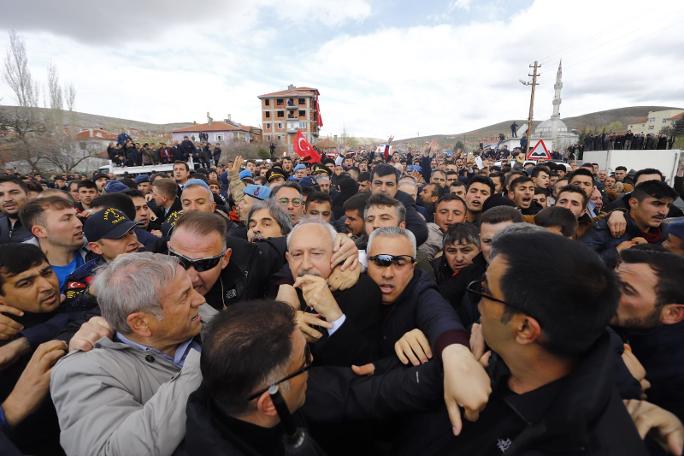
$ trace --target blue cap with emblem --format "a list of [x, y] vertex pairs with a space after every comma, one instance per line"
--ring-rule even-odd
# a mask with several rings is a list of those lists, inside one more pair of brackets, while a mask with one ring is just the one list
[[135, 223], [126, 217], [124, 213], [117, 209], [113, 208], [107, 208], [99, 211], [89, 216], [86, 221], [83, 228], [86, 239], [90, 242], [95, 242], [101, 239], [119, 239], [136, 227]]
[[254, 198], [261, 200], [267, 200], [270, 196], [271, 191], [268, 187], [254, 184], [249, 184], [251, 185], [246, 185], [243, 191], [245, 195], [248, 195]]

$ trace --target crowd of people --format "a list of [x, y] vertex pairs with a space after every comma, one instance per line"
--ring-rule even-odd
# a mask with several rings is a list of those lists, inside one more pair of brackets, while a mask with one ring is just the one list
[[135, 142], [127, 133], [123, 132], [117, 136], [117, 143], [111, 142], [107, 148], [107, 154], [113, 165], [130, 167], [148, 165], [171, 164], [177, 161], [188, 161], [191, 157], [193, 162], [207, 170], [218, 165], [222, 152], [220, 142], [212, 146], [208, 141], [208, 137], [204, 134], [201, 141], [196, 144], [193, 137], [184, 136], [183, 141], [175, 141], [171, 146], [165, 143], [153, 144]]
[[674, 136], [669, 137], [665, 134], [639, 133], [634, 133], [629, 130], [624, 133], [601, 132], [603, 133], [589, 133], [584, 135], [583, 142], [584, 150], [592, 151], [597, 150], [658, 150], [671, 149], [674, 141]]
[[[512, 161], [498, 165], [487, 155], [424, 151], [412, 154], [349, 153], [311, 163], [286, 155], [276, 160], [215, 159], [192, 170], [182, 155], [172, 154], [173, 172], [130, 175], [52, 176], [5, 174], [0, 179], [0, 455], [50, 455], [478, 455], [634, 455], [681, 454], [684, 443], [684, 216], [684, 165], [670, 187], [658, 169], [600, 169], [596, 164], [526, 163], [522, 151], [511, 150]], [[132, 139], [124, 138], [115, 155], [127, 160]]]

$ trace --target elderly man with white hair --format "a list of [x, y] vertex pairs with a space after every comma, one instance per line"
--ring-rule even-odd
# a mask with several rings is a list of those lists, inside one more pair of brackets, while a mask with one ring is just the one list
[[201, 383], [199, 346], [196, 339], [202, 327], [200, 308], [206, 308], [204, 297], [193, 289], [192, 282], [186, 271], [173, 256], [147, 253], [134, 253], [119, 256], [98, 273], [92, 285], [105, 320], [114, 332], [113, 338], [102, 337], [91, 351], [73, 351], [53, 368], [50, 387], [61, 430], [60, 443], [67, 454], [132, 455], [169, 455], [175, 450], [185, 434], [185, 407], [188, 397]]
[[[337, 233], [331, 225], [316, 218], [305, 217], [292, 229], [287, 238], [288, 249], [286, 256], [291, 275], [286, 279], [287, 283], [280, 286], [278, 299], [286, 301], [297, 310], [297, 325], [311, 344], [316, 364], [348, 366], [352, 364], [362, 364], [377, 359], [380, 341], [381, 297], [379, 289], [367, 275], [357, 273], [340, 278], [344, 280], [330, 280], [332, 275], [331, 260]], [[298, 296], [296, 289], [302, 291]], [[345, 290], [339, 290], [340, 284]]]

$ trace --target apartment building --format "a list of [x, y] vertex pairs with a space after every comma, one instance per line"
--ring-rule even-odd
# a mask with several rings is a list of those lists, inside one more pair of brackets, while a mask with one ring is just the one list
[[289, 152], [292, 152], [293, 139], [297, 132], [301, 131], [310, 143], [319, 136], [319, 130], [322, 125], [322, 119], [318, 102], [319, 92], [316, 88], [302, 87], [296, 87], [290, 84], [286, 90], [264, 94], [258, 96], [261, 103], [263, 140], [268, 143], [272, 142], [276, 144], [286, 144]]

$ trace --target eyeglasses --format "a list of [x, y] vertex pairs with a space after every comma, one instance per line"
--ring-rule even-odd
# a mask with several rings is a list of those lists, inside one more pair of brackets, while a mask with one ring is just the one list
[[296, 198], [291, 199], [285, 198], [278, 198], [278, 203], [283, 205], [287, 205], [291, 203], [294, 207], [298, 207], [302, 205], [304, 203], [302, 199]]
[[502, 304], [525, 313], [529, 314], [529, 312], [526, 308], [526, 306], [511, 303], [500, 299], [493, 296], [489, 293], [487, 288], [485, 284], [486, 282], [486, 276], [483, 276], [481, 279], [473, 281], [467, 284], [466, 291], [472, 294], [481, 298], [485, 298]]
[[399, 255], [380, 254], [367, 258], [371, 261], [376, 265], [380, 267], [388, 267], [393, 264], [400, 268], [407, 266], [407, 265], [415, 263], [416, 259], [408, 255]]
[[178, 258], [182, 267], [187, 270], [192, 267], [198, 272], [202, 272], [207, 271], [213, 268], [220, 262], [221, 258], [225, 255], [225, 251], [218, 255], [213, 257], [197, 259], [191, 259], [184, 256], [168, 248], [168, 255]]
[[305, 356], [304, 365], [299, 369], [295, 371], [281, 379], [271, 384], [266, 388], [260, 390], [254, 393], [248, 397], [249, 401], [256, 399], [264, 393], [268, 391], [275, 386], [285, 382], [289, 380], [302, 374], [310, 369], [312, 365], [313, 359], [313, 354], [312, 356], [308, 343], [305, 347]]

